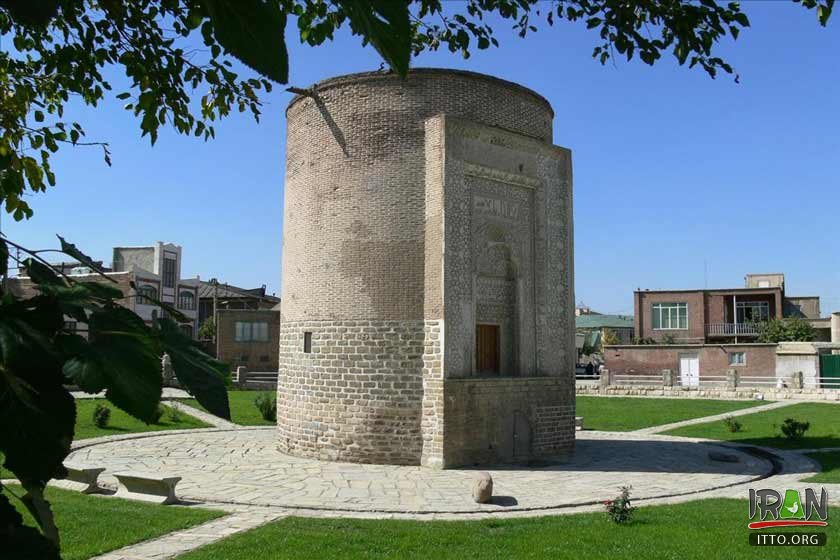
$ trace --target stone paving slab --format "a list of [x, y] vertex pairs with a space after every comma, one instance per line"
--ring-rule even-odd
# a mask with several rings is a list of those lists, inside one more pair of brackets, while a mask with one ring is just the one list
[[237, 533], [255, 528], [286, 515], [283, 510], [263, 508], [249, 511], [234, 513], [185, 530], [173, 532], [158, 538], [122, 548], [93, 558], [92, 560], [162, 560], [172, 558], [189, 551]]
[[721, 420], [728, 417], [732, 417], [743, 416], [790, 406], [799, 403], [796, 401], [780, 401], [767, 404], [704, 417], [690, 419], [682, 421], [634, 430], [632, 433], [641, 434], [655, 434], [686, 426], [706, 423]]
[[175, 409], [198, 419], [205, 423], [213, 426], [217, 428], [228, 429], [237, 429], [241, 427], [234, 423], [216, 416], [207, 412], [175, 400], [164, 399], [162, 403]]
[[750, 481], [767, 475], [772, 467], [768, 461], [737, 451], [740, 463], [711, 462], [707, 454], [721, 446], [666, 436], [593, 432], [579, 432], [576, 452], [567, 462], [540, 467], [506, 466], [487, 468], [493, 477], [495, 500], [489, 504], [475, 504], [471, 498], [471, 486], [477, 471], [470, 469], [437, 470], [420, 467], [334, 463], [287, 456], [277, 451], [275, 428], [261, 428], [249, 430], [196, 430], [185, 433], [160, 433], [153, 436], [88, 445], [72, 452], [69, 461], [107, 468], [100, 479], [104, 485], [114, 487], [113, 471], [132, 470], [183, 477], [178, 490], [183, 499], [206, 502], [350, 512], [408, 513], [480, 513], [592, 505], [614, 496], [621, 485], [632, 485], [637, 499], [686, 494]]
[[[180, 389], [169, 387], [163, 387], [161, 399], [187, 399], [192, 397], [187, 391]], [[93, 394], [80, 391], [72, 391], [71, 394], [75, 399], [105, 399], [105, 391]]]

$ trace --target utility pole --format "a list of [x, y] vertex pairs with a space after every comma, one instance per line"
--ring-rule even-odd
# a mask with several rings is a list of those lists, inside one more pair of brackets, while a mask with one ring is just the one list
[[216, 357], [218, 357], [218, 316], [217, 312], [218, 294], [218, 281], [216, 278], [212, 278], [210, 282], [213, 286], [213, 324], [214, 330], [213, 341], [216, 353]]

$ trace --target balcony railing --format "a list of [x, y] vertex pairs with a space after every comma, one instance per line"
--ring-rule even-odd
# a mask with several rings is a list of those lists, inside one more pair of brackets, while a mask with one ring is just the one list
[[715, 323], [706, 325], [706, 336], [756, 336], [761, 333], [762, 325], [761, 323]]

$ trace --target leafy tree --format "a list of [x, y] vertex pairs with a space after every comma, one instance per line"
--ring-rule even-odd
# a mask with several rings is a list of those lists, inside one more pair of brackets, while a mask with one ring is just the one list
[[216, 334], [216, 327], [213, 319], [208, 317], [201, 325], [198, 331], [198, 338], [203, 340], [207, 340], [215, 338]]
[[[0, 38], [12, 45], [0, 51], [0, 202], [17, 221], [33, 215], [23, 195], [43, 191], [57, 182], [49, 161], [62, 146], [100, 146], [107, 164], [111, 164], [107, 143], [87, 141], [81, 124], [65, 117], [65, 109], [71, 97], [94, 107], [112, 95], [139, 119], [140, 131], [154, 144], [161, 126], [208, 140], [215, 136], [213, 123], [236, 110], [260, 117], [260, 95], [289, 80], [285, 33], [288, 17], [295, 18], [300, 40], [314, 47], [326, 42], [345, 24], [365, 44], [371, 44], [396, 73], [405, 77], [412, 54], [443, 47], [468, 57], [472, 48], [485, 49], [499, 44], [485, 18], [493, 13], [511, 24], [521, 37], [537, 30], [536, 23], [564, 20], [585, 25], [600, 37], [592, 55], [603, 64], [613, 56], [638, 57], [651, 66], [669, 50], [680, 64], [702, 67], [710, 76], [735, 70], [713, 52], [718, 40], [737, 36], [750, 22], [737, 3], [723, 5], [711, 0], [556, 0], [546, 5], [533, 0], [468, 0], [453, 11], [437, 0], [79, 0], [0, 0]], [[161, 384], [158, 356], [168, 352], [180, 380], [206, 408], [223, 417], [230, 416], [219, 363], [204, 354], [167, 318], [157, 318], [149, 325], [117, 302], [123, 293], [108, 284], [78, 281], [50, 267], [42, 256], [3, 237], [0, 242], [0, 379], [0, 448], [6, 464], [26, 489], [23, 500], [48, 538], [27, 527], [6, 498], [0, 494], [0, 537], [4, 557], [58, 558], [58, 533], [42, 492], [48, 479], [64, 475], [62, 464], [73, 437], [75, 405], [64, 385], [71, 381], [86, 391], [104, 391], [113, 403], [142, 420], [150, 421], [158, 408]], [[24, 299], [5, 289], [10, 245], [30, 255], [23, 263], [40, 293]], [[792, 0], [816, 11], [821, 25], [827, 24], [835, 0]], [[87, 340], [64, 329], [64, 316], [89, 324], [90, 336]], [[112, 66], [128, 77], [129, 87], [117, 92], [104, 74]], [[61, 240], [63, 252], [96, 270], [95, 264], [75, 247]], [[252, 77], [241, 77], [231, 68], [236, 57], [255, 72]], [[159, 304], [174, 318], [179, 312]], [[193, 48], [199, 40], [205, 49]]]
[[[556, 0], [547, 4], [532, 0], [468, 0], [454, 8], [438, 0], [134, 0], [0, 0], [0, 36], [15, 48], [0, 51], [0, 200], [17, 221], [33, 215], [24, 195], [27, 191], [41, 192], [57, 182], [49, 160], [63, 146], [95, 145], [103, 149], [106, 162], [111, 163], [107, 143], [86, 141], [82, 124], [65, 118], [65, 107], [71, 97], [94, 107], [110, 96], [125, 102], [125, 108], [139, 119], [141, 133], [155, 143], [160, 127], [168, 124], [179, 133], [209, 139], [215, 136], [214, 122], [237, 110], [260, 118], [260, 95], [271, 91], [272, 82], [288, 82], [288, 58], [285, 35], [288, 17], [295, 17], [299, 39], [313, 47], [324, 43], [345, 25], [366, 44], [372, 44], [394, 71], [405, 76], [412, 54], [443, 47], [468, 57], [472, 49], [486, 49], [499, 44], [486, 18], [492, 14], [511, 24], [521, 37], [535, 31], [540, 21], [550, 26], [562, 20], [585, 26], [598, 36], [592, 56], [603, 64], [615, 56], [640, 59], [651, 66], [669, 51], [681, 65], [702, 67], [712, 78], [720, 72], [733, 73], [733, 68], [714, 52], [716, 43], [727, 36], [735, 39], [751, 23], [737, 2], [724, 4], [711, 0]], [[835, 0], [792, 0], [815, 10], [822, 25], [827, 24]], [[124, 91], [115, 91], [103, 70], [116, 66], [131, 82]], [[241, 77], [231, 69], [234, 56], [256, 71], [254, 77]], [[194, 48], [199, 40], [205, 48]]]
[[790, 319], [772, 319], [761, 325], [759, 337], [759, 342], [770, 343], [776, 343], [790, 341], [798, 341], [805, 342], [815, 340], [816, 334], [811, 324], [800, 318], [792, 318]]
[[602, 345], [610, 346], [611, 345], [616, 345], [620, 343], [618, 335], [612, 330], [608, 328], [604, 328], [602, 332], [602, 338], [601, 336]]
[[[103, 275], [104, 282], [77, 279], [62, 274], [46, 263], [37, 251], [30, 251], [4, 239], [0, 247], [14, 246], [32, 255], [21, 262], [38, 292], [34, 297], [23, 298], [0, 288], [0, 451], [5, 457], [4, 467], [13, 473], [26, 491], [19, 499], [31, 512], [52, 544], [40, 544], [37, 558], [56, 558], [59, 539], [43, 490], [49, 479], [67, 476], [62, 461], [68, 455], [73, 438], [76, 413], [75, 401], [65, 386], [72, 384], [89, 393], [105, 392], [107, 400], [137, 418], [150, 423], [157, 417], [162, 385], [160, 357], [164, 352], [169, 354], [180, 381], [209, 411], [226, 418], [230, 416], [224, 379], [228, 367], [200, 351], [199, 347], [181, 331], [174, 319], [187, 320], [178, 310], [156, 301], [169, 317], [155, 317], [150, 325], [120, 303], [126, 295]], [[37, 536], [26, 528], [6, 496], [0, 493], [0, 540], [3, 544], [3, 558], [14, 558], [30, 551]], [[74, 246], [60, 238], [63, 252], [96, 270], [96, 265]], [[86, 324], [89, 330], [86, 338], [66, 328], [65, 316]], [[4, 267], [8, 258], [1, 258]]]

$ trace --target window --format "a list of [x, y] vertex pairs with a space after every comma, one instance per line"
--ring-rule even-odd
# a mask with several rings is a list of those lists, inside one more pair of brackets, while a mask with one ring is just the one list
[[270, 360], [270, 359], [269, 355], [262, 355], [259, 357], [259, 361], [262, 362], [269, 362]]
[[652, 306], [652, 321], [653, 329], [658, 330], [688, 330], [688, 322], [687, 303], [657, 303]]
[[746, 365], [746, 352], [730, 352], [729, 355], [729, 366], [741, 366]]
[[149, 285], [140, 285], [137, 290], [137, 296], [136, 301], [138, 304], [153, 305], [158, 298], [158, 293], [157, 289], [153, 286]]
[[237, 321], [235, 324], [235, 341], [240, 342], [267, 342], [269, 339], [267, 322], [243, 322]]
[[175, 287], [176, 268], [176, 260], [171, 258], [164, 257], [163, 262], [163, 286], [173, 288]]
[[736, 303], [737, 323], [754, 323], [765, 322], [769, 320], [769, 302], [763, 301], [751, 302], [747, 301], [743, 302], [739, 301]]
[[759, 280], [758, 283], [758, 288], [769, 288], [770, 286], [770, 281], [768, 280]]
[[191, 310], [195, 310], [195, 298], [193, 293], [189, 291], [180, 291], [178, 301], [178, 306], [180, 309]]
[[303, 353], [311, 353], [312, 349], [312, 332], [304, 332], [304, 336]]

